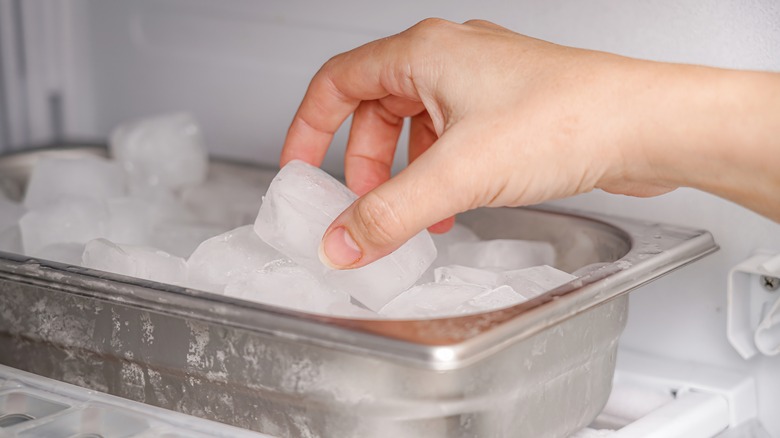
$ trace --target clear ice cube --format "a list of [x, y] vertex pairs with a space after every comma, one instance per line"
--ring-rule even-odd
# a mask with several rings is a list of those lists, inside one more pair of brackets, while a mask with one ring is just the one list
[[442, 317], [457, 315], [459, 307], [478, 296], [490, 290], [490, 288], [484, 286], [469, 284], [441, 283], [429, 283], [414, 287], [402, 293], [379, 310], [379, 314], [388, 318], [401, 319], [422, 319]]
[[[206, 285], [226, 285], [239, 276], [244, 275], [263, 268], [268, 263], [282, 257], [280, 253], [260, 239], [255, 232], [252, 225], [247, 225], [227, 232], [207, 240], [200, 244], [187, 261], [188, 273], [188, 283], [193, 287], [202, 287]], [[211, 286], [207, 290], [215, 290]]]
[[19, 225], [13, 225], [15, 226], [8, 227], [3, 230], [0, 230], [0, 251], [16, 254], [23, 254], [24, 252], [21, 235], [21, 231]]
[[503, 272], [501, 282], [511, 287], [514, 291], [528, 299], [532, 298], [576, 279], [577, 277], [573, 275], [549, 266], [545, 265], [518, 270]]
[[120, 244], [137, 245], [149, 245], [157, 217], [154, 204], [142, 199], [127, 197], [109, 199], [106, 202], [108, 214], [107, 233], [107, 239]]
[[318, 248], [325, 231], [332, 221], [358, 197], [347, 188], [322, 170], [301, 161], [295, 160], [286, 165], [273, 180], [265, 196], [254, 226], [256, 232], [264, 241], [313, 273], [334, 289], [343, 290], [372, 310], [377, 310], [410, 286], [421, 276], [436, 257], [436, 249], [427, 231], [421, 232], [390, 255], [360, 269], [337, 271], [325, 267], [319, 259]]
[[26, 213], [26, 209], [21, 204], [8, 200], [0, 198], [0, 231], [2, 231], [17, 224], [20, 218]]
[[450, 264], [500, 271], [514, 270], [541, 265], [551, 265], [555, 263], [555, 249], [549, 242], [503, 239], [476, 242], [456, 243], [448, 247], [447, 256]]
[[29, 255], [34, 257], [46, 260], [58, 262], [74, 266], [80, 266], [85, 245], [80, 243], [56, 243], [47, 246]]
[[502, 279], [500, 273], [494, 271], [455, 265], [448, 265], [434, 269], [435, 282], [440, 283], [444, 282], [449, 283], [471, 284], [482, 285], [492, 287], [497, 287], [500, 283]]
[[29, 210], [44, 207], [58, 201], [64, 197], [77, 197], [90, 199], [98, 201], [113, 197], [123, 196], [125, 192], [125, 179], [118, 164], [99, 157], [84, 157], [82, 158], [43, 158], [36, 163], [33, 169], [25, 193], [24, 204]]
[[382, 316], [373, 311], [367, 309], [351, 302], [338, 302], [328, 307], [327, 313], [331, 315], [344, 318], [359, 319], [380, 319]]
[[453, 244], [458, 243], [478, 242], [480, 239], [470, 228], [462, 224], [456, 222], [451, 230], [445, 233], [438, 234], [432, 233], [431, 236], [437, 248], [441, 250]]
[[437, 257], [433, 264], [434, 267], [446, 266], [452, 263], [448, 257], [449, 246], [459, 243], [471, 243], [480, 241], [480, 239], [471, 229], [464, 225], [456, 222], [451, 230], [445, 233], [439, 234], [431, 233], [431, 237], [437, 249]]
[[25, 254], [34, 254], [41, 249], [52, 244], [61, 243], [79, 243], [83, 244], [93, 239], [106, 237], [108, 213], [104, 203], [82, 198], [64, 198], [58, 202], [43, 207], [28, 211], [19, 221], [22, 237], [23, 246]]
[[331, 307], [341, 304], [349, 303], [350, 297], [344, 292], [336, 291], [321, 282], [306, 269], [288, 260], [282, 260], [268, 264], [262, 269], [243, 275], [229, 283], [225, 289], [225, 295], [266, 304], [308, 312], [328, 314]]
[[96, 239], [87, 243], [82, 256], [82, 266], [93, 269], [165, 283], [181, 285], [185, 283], [187, 273], [185, 260], [155, 248], [149, 247], [129, 245], [119, 245], [104, 239]]
[[110, 141], [111, 154], [122, 166], [132, 186], [144, 186], [153, 187], [160, 186], [175, 189], [204, 182], [207, 173], [208, 157], [201, 129], [191, 115], [184, 113], [173, 113], [148, 118], [120, 126], [113, 131]]
[[179, 257], [185, 258], [189, 258], [198, 246], [203, 242], [227, 231], [224, 227], [210, 224], [173, 222], [167, 221], [158, 224], [152, 233], [151, 240], [152, 246]]
[[197, 214], [200, 220], [233, 228], [253, 223], [262, 202], [263, 187], [243, 181], [225, 178], [213, 178], [202, 184], [186, 188], [182, 191], [181, 198], [184, 204]]
[[468, 301], [462, 304], [455, 309], [455, 314], [470, 314], [486, 312], [500, 309], [508, 307], [527, 301], [527, 298], [513, 290], [511, 286], [503, 285], [481, 293]]

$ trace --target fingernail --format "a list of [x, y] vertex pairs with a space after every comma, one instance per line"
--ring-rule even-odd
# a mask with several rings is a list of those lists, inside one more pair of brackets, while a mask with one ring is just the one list
[[360, 248], [348, 232], [345, 227], [337, 227], [325, 236], [320, 246], [320, 259], [326, 265], [336, 269], [350, 266], [360, 260], [362, 253]]

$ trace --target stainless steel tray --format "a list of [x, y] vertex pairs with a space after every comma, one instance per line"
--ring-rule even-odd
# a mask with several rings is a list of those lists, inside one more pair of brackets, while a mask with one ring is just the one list
[[[287, 310], [198, 291], [0, 252], [0, 363], [112, 394], [278, 436], [305, 437], [560, 437], [582, 428], [598, 414], [609, 394], [618, 338], [626, 322], [627, 292], [718, 249], [709, 232], [620, 218], [547, 209], [482, 209], [459, 217], [483, 238], [518, 238], [550, 241], [559, 253], [557, 267], [569, 271], [601, 261], [605, 266], [535, 299], [510, 308], [477, 315], [421, 321], [364, 320], [333, 318]], [[0, 186], [21, 193], [30, 164], [42, 154], [105, 153], [103, 148], [45, 148], [0, 159]], [[274, 171], [221, 161], [211, 168], [215, 172], [242, 169], [266, 181]]]

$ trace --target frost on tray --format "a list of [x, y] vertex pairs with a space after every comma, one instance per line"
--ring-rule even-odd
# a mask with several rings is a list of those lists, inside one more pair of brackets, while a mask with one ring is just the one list
[[318, 248], [325, 231], [332, 221], [358, 197], [326, 172], [297, 160], [286, 165], [272, 182], [261, 207], [255, 225], [255, 230], [262, 239], [288, 257], [309, 270], [317, 277], [333, 288], [345, 291], [370, 309], [377, 310], [416, 282], [436, 257], [436, 249], [427, 231], [423, 231], [392, 254], [365, 267], [352, 270], [336, 271], [325, 267], [319, 259]]

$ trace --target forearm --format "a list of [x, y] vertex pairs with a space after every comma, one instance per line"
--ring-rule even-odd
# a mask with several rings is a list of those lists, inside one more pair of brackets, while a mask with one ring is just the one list
[[644, 63], [650, 65], [635, 99], [636, 132], [649, 167], [645, 176], [670, 187], [685, 186], [700, 189], [733, 201], [780, 222], [780, 74], [736, 71], [683, 65]]

